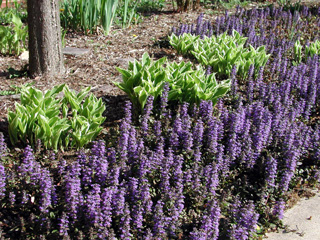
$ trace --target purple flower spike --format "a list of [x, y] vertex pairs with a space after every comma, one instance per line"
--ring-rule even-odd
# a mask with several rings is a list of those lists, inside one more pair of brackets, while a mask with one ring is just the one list
[[5, 197], [6, 185], [6, 175], [4, 166], [0, 163], [0, 200], [4, 198]]
[[40, 211], [46, 213], [48, 212], [48, 207], [51, 205], [52, 201], [51, 196], [52, 198], [53, 184], [52, 179], [48, 170], [44, 169], [43, 169], [41, 173], [40, 184], [41, 199], [40, 200]]
[[276, 201], [272, 214], [276, 217], [280, 219], [282, 219], [284, 215], [283, 216], [285, 207], [285, 201], [282, 199], [278, 200], [280, 201]]
[[267, 159], [266, 164], [266, 168], [265, 166], [266, 172], [266, 183], [268, 187], [275, 187], [275, 181], [277, 174], [277, 160], [270, 156]]
[[148, 124], [149, 119], [151, 115], [151, 112], [153, 108], [153, 102], [154, 98], [153, 96], [149, 96], [147, 100], [146, 105], [145, 105], [143, 114], [141, 124], [141, 128], [143, 136], [147, 136], [148, 132], [149, 125]]
[[154, 237], [156, 237], [156, 239], [163, 239], [166, 237], [166, 233], [165, 229], [167, 224], [166, 222], [166, 218], [163, 212], [163, 208], [164, 204], [160, 199], [155, 206], [154, 220], [154, 228], [153, 226]]
[[100, 215], [100, 209], [101, 211], [100, 204], [100, 200], [101, 202], [100, 196], [101, 192], [100, 185], [98, 184], [93, 184], [92, 189], [87, 196], [86, 201], [86, 215], [90, 223], [94, 225], [98, 223]]
[[34, 156], [32, 148], [28, 145], [25, 149], [23, 154], [23, 158], [22, 163], [20, 169], [22, 176], [26, 176], [28, 174], [32, 173], [35, 164], [34, 159], [35, 159]]
[[130, 240], [132, 236], [131, 232], [130, 223], [131, 220], [129, 207], [128, 204], [126, 204], [123, 211], [123, 216], [121, 217], [120, 224], [120, 228], [121, 236], [120, 234], [121, 239], [126, 240]]
[[59, 232], [60, 236], [67, 237], [68, 237], [69, 223], [68, 216], [64, 211], [61, 216], [59, 225], [60, 229], [59, 227]]

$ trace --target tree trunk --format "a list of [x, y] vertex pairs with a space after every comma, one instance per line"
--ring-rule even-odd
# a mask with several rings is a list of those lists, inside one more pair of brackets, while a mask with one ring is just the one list
[[29, 68], [31, 76], [48, 75], [58, 75], [64, 73], [61, 34], [59, 4], [59, 0], [27, 0], [28, 21], [29, 35]]

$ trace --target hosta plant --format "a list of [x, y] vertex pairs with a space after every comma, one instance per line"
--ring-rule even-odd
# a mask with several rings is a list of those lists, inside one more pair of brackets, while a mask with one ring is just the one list
[[[80, 148], [94, 139], [101, 130], [100, 124], [106, 119], [102, 115], [105, 108], [101, 100], [97, 100], [92, 94], [86, 98], [91, 88], [82, 89], [77, 95], [63, 84], [55, 87], [45, 93], [33, 87], [26, 87], [21, 90], [21, 103], [16, 102], [15, 107], [15, 111], [8, 111], [9, 133], [11, 142], [15, 145], [20, 141], [35, 147], [37, 140], [41, 140], [45, 148], [57, 150], [59, 148], [63, 149], [69, 146]], [[63, 98], [57, 98], [57, 96], [62, 90], [65, 94]]]
[[115, 82], [118, 87], [127, 93], [132, 102], [139, 111], [143, 110], [149, 96], [153, 96], [156, 100], [162, 92], [165, 83], [168, 82], [169, 86], [169, 100], [176, 100], [181, 102], [185, 101], [191, 103], [198, 103], [202, 100], [211, 100], [215, 103], [219, 97], [223, 96], [230, 89], [230, 84], [229, 79], [218, 83], [215, 78], [215, 74], [206, 75], [202, 66], [200, 66], [195, 69], [191, 62], [187, 63], [183, 62], [179, 63], [171, 63], [162, 58], [156, 61], [152, 60], [146, 52], [142, 58], [141, 62], [135, 60], [134, 62], [129, 62], [128, 70], [117, 68], [118, 71], [122, 74], [123, 82], [119, 83]]
[[101, 125], [105, 119], [102, 115], [105, 109], [105, 105], [103, 103], [101, 98], [98, 100], [92, 93], [87, 97], [88, 94], [91, 88], [89, 87], [82, 90], [77, 94], [73, 91], [69, 90], [69, 88], [65, 86], [64, 91], [65, 97], [63, 101], [63, 114], [65, 115], [67, 112], [67, 107], [69, 103], [72, 111], [72, 117], [70, 121], [72, 131], [71, 136], [71, 146], [83, 147], [85, 145], [95, 139], [102, 129]]
[[182, 102], [196, 103], [199, 104], [201, 100], [209, 100], [213, 102], [213, 105], [215, 105], [219, 97], [221, 97], [229, 91], [230, 87], [230, 80], [228, 80], [217, 82], [214, 74], [209, 74], [208, 76], [202, 66], [199, 66], [195, 69], [193, 69], [193, 65], [189, 62], [190, 63], [181, 62], [180, 64], [173, 62], [166, 67], [166, 71], [168, 72], [168, 80], [170, 88], [168, 95], [169, 100], [178, 100]]
[[130, 99], [134, 106], [138, 109], [143, 109], [148, 97], [152, 95], [155, 98], [159, 96], [161, 92], [167, 77], [167, 75], [163, 67], [163, 65], [167, 58], [162, 58], [154, 62], [147, 53], [144, 53], [141, 62], [135, 60], [134, 62], [130, 62], [127, 70], [120, 68], [116, 69], [122, 74], [122, 78], [123, 82], [120, 83], [116, 82], [113, 83], [126, 93], [127, 93]]
[[257, 70], [259, 67], [264, 66], [269, 58], [269, 55], [266, 53], [264, 45], [256, 49], [249, 44], [249, 48], [244, 47], [247, 40], [247, 38], [240, 35], [237, 31], [233, 30], [232, 35], [227, 35], [227, 32], [217, 36], [212, 35], [211, 37], [204, 36], [203, 40], [200, 37], [189, 34], [185, 34], [178, 36], [173, 34], [170, 38], [170, 44], [180, 53], [185, 55], [190, 53], [196, 58], [198, 62], [206, 66], [211, 66], [213, 71], [222, 76], [230, 76], [233, 65], [237, 65], [238, 73], [243, 76], [247, 73], [250, 65], [254, 65]]
[[169, 37], [169, 41], [171, 45], [172, 46], [176, 49], [178, 53], [185, 55], [189, 53], [193, 50], [194, 50], [194, 44], [198, 41], [200, 37], [199, 35], [194, 35], [185, 33], [182, 35], [178, 36], [174, 34], [171, 34]]

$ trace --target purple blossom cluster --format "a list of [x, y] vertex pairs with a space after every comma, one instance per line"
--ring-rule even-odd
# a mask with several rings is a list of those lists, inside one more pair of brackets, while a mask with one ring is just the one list
[[230, 204], [233, 206], [230, 209], [230, 214], [231, 216], [230, 221], [234, 221], [230, 224], [229, 235], [228, 237], [231, 239], [238, 240], [244, 240], [248, 239], [253, 236], [252, 235], [252, 234], [257, 227], [258, 217], [259, 219], [259, 214], [255, 212], [255, 207], [253, 202], [251, 201], [245, 204], [241, 203], [242, 202], [237, 199], [235, 199], [234, 203]]

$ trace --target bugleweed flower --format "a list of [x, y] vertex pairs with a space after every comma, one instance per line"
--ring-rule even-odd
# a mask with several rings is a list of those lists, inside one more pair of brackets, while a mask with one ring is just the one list
[[86, 197], [86, 201], [85, 199], [86, 204], [85, 208], [87, 219], [88, 217], [89, 222], [93, 225], [97, 224], [99, 220], [100, 214], [100, 195], [101, 191], [100, 186], [99, 184], [93, 184], [92, 186], [92, 190], [90, 190]]
[[218, 205], [217, 201], [213, 200], [207, 204], [207, 209], [202, 219], [201, 229], [203, 232], [205, 236], [205, 239], [215, 240], [218, 239], [219, 233], [219, 223], [220, 213], [220, 209]]
[[22, 176], [24, 177], [28, 175], [33, 173], [35, 163], [34, 158], [34, 156], [32, 148], [29, 145], [24, 149], [22, 163], [20, 167], [20, 171]]
[[170, 146], [174, 149], [176, 149], [179, 145], [180, 144], [179, 137], [180, 133], [181, 135], [182, 129], [182, 121], [180, 117], [180, 115], [178, 115], [176, 119], [174, 121], [170, 138], [169, 139]]
[[61, 158], [59, 161], [59, 163], [57, 167], [59, 175], [62, 176], [65, 174], [65, 169], [67, 164], [65, 159]]
[[68, 215], [64, 212], [63, 211], [61, 218], [60, 216], [59, 228], [60, 226], [59, 231], [60, 236], [67, 237], [68, 237], [69, 224]]
[[191, 231], [189, 236], [190, 240], [207, 240], [208, 238], [207, 239], [206, 234], [202, 229], [202, 231], [195, 228], [194, 228], [192, 232]]
[[51, 204], [51, 200], [53, 188], [53, 184], [52, 179], [50, 175], [50, 173], [47, 169], [43, 169], [41, 173], [40, 184], [40, 193], [41, 191], [40, 205], [39, 207], [41, 212], [47, 213], [48, 212], [48, 208]]
[[249, 200], [249, 203], [244, 206], [237, 200], [234, 203], [231, 207], [232, 214], [234, 223], [236, 224], [232, 224], [229, 233], [231, 235], [229, 235], [231, 239], [241, 240], [245, 240], [250, 238], [255, 230], [259, 215], [255, 212], [255, 208], [253, 202]]
[[107, 187], [109, 188], [105, 188], [101, 196], [101, 218], [102, 224], [101, 222], [102, 228], [108, 228], [111, 226], [112, 218], [112, 208], [111, 204], [113, 193], [114, 195], [115, 188], [113, 187]]
[[126, 191], [125, 187], [121, 186], [121, 188], [120, 186], [112, 197], [112, 206], [113, 212], [116, 216], [120, 216], [120, 215], [124, 214], [125, 200], [125, 193]]
[[188, 108], [189, 104], [187, 103], [183, 103], [180, 109], [181, 121], [182, 126], [183, 126], [179, 135], [179, 139], [181, 140], [182, 149], [187, 152], [191, 151], [193, 146], [193, 140], [191, 130], [191, 119], [189, 115], [188, 114]]
[[121, 217], [120, 224], [120, 230], [121, 234], [120, 235], [121, 239], [126, 240], [130, 240], [132, 236], [131, 232], [130, 223], [131, 219], [130, 212], [128, 204], [125, 204], [123, 212], [123, 216]]
[[265, 164], [266, 176], [266, 185], [269, 187], [275, 187], [275, 181], [277, 174], [277, 160], [272, 157], [273, 156], [268, 156]]
[[0, 163], [0, 200], [5, 197], [6, 185], [6, 175], [4, 166]]
[[170, 185], [170, 174], [171, 176], [170, 170], [174, 162], [173, 154], [172, 149], [169, 149], [167, 152], [166, 156], [161, 162], [161, 166], [160, 170], [161, 176], [161, 180], [159, 185], [161, 189], [161, 190], [164, 194], [168, 194], [169, 193], [171, 188]]
[[79, 175], [76, 175], [71, 172], [66, 175], [65, 180], [65, 199], [67, 210], [68, 216], [72, 217], [74, 221], [76, 218], [77, 220], [78, 209], [79, 211], [79, 206], [81, 203], [82, 198], [81, 193], [81, 182], [79, 178]]
[[111, 208], [112, 195], [114, 194], [115, 188], [113, 187], [108, 187], [103, 190], [103, 191], [101, 195], [100, 208], [100, 216], [98, 230], [98, 235], [99, 239], [112, 239], [112, 232], [110, 228], [112, 223], [112, 206]]
[[169, 84], [166, 82], [163, 88], [162, 94], [160, 98], [160, 107], [161, 111], [160, 114], [164, 117], [168, 117], [167, 107], [168, 105], [168, 94], [170, 89], [169, 88]]
[[121, 160], [121, 167], [125, 167], [128, 156], [128, 144], [130, 131], [132, 118], [131, 110], [131, 106], [132, 106], [130, 102], [126, 102], [125, 111], [125, 116], [124, 120], [123, 118], [119, 127], [120, 135], [118, 145], [118, 149], [120, 154]]
[[150, 189], [150, 185], [148, 181], [144, 180], [139, 184], [141, 184], [140, 196], [141, 204], [144, 210], [144, 212], [142, 213], [146, 214], [150, 213], [152, 211], [153, 203], [151, 198]]
[[11, 205], [12, 207], [14, 205], [16, 201], [16, 197], [15, 193], [11, 191], [10, 193], [9, 191], [9, 202]]
[[158, 141], [159, 141], [162, 133], [162, 126], [161, 121], [155, 120], [154, 122], [153, 129], [155, 137], [155, 140]]
[[134, 127], [131, 127], [129, 131], [128, 146], [128, 150], [127, 148], [129, 160], [129, 164], [131, 164], [133, 160], [132, 158], [134, 157], [137, 150], [137, 133]]
[[213, 113], [213, 105], [212, 101], [201, 101], [199, 107], [199, 114], [200, 116], [203, 120], [205, 122], [210, 121], [208, 120], [212, 119]]
[[163, 239], [166, 237], [166, 233], [165, 229], [167, 226], [166, 220], [166, 216], [164, 215], [163, 210], [164, 203], [160, 200], [159, 199], [157, 203], [155, 206], [153, 219], [154, 223], [153, 230], [155, 239]]
[[148, 133], [149, 124], [148, 123], [151, 113], [151, 112], [153, 108], [153, 102], [154, 98], [153, 96], [149, 96], [145, 105], [142, 117], [141, 123], [141, 127], [142, 135], [146, 137]]
[[213, 163], [213, 164], [206, 166], [204, 170], [204, 174], [206, 181], [207, 192], [212, 196], [214, 196], [216, 192], [215, 192], [219, 184], [219, 177], [218, 172], [217, 165]]
[[281, 199], [277, 201], [276, 202], [274, 206], [272, 214], [276, 217], [280, 219], [282, 219], [284, 215], [283, 216], [285, 207], [285, 201], [282, 199]]
[[202, 146], [202, 142], [203, 138], [204, 130], [203, 122], [201, 120], [197, 120], [197, 121], [194, 128], [193, 129], [193, 136], [194, 146], [196, 147], [200, 147]]
[[91, 165], [95, 172], [96, 176], [95, 180], [100, 184], [101, 184], [105, 183], [107, 175], [108, 167], [108, 161], [106, 155], [105, 142], [101, 140], [100, 140], [96, 142], [95, 141], [91, 150], [92, 154], [89, 160]]

